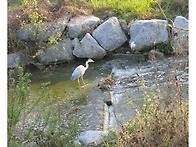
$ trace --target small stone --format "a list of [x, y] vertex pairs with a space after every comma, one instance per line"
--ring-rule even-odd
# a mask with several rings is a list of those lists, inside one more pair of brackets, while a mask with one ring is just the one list
[[84, 144], [82, 145], [96, 144], [96, 145], [101, 143], [103, 141], [103, 137], [108, 135], [109, 132], [107, 131], [96, 131], [91, 130], [83, 132], [79, 135], [78, 139], [79, 143]]
[[164, 57], [164, 54], [160, 52], [155, 50], [151, 50], [149, 53], [149, 59], [153, 61], [154, 60], [160, 59]]

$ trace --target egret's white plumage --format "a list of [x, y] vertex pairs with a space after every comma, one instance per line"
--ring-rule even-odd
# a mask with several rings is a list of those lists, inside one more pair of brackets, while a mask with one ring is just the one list
[[136, 46], [135, 42], [133, 42], [135, 41], [131, 42], [131, 49], [134, 50], [135, 50]]
[[85, 64], [87, 66], [79, 65], [73, 72], [71, 78], [71, 80], [73, 80], [77, 79], [78, 81], [79, 86], [80, 86], [80, 82], [79, 79], [80, 77], [84, 85], [84, 83], [83, 76], [86, 70], [88, 69], [90, 61], [91, 62], [95, 62], [91, 59], [88, 59]]

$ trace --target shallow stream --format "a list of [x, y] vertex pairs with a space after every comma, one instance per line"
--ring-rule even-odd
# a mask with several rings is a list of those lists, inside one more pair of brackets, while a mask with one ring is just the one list
[[[144, 55], [114, 55], [113, 57], [107, 58], [90, 63], [90, 67], [86, 72], [84, 76], [85, 85], [81, 87], [78, 86], [77, 80], [73, 81], [70, 79], [72, 71], [79, 65], [84, 64], [86, 60], [78, 60], [56, 66], [49, 66], [43, 70], [31, 70], [32, 76], [31, 96], [33, 97], [37, 95], [42, 83], [46, 82], [50, 82], [49, 89], [54, 93], [54, 97], [58, 98], [62, 109], [62, 113], [70, 111], [70, 107], [64, 107], [64, 105], [67, 101], [72, 99], [79, 102], [72, 104], [73, 110], [77, 110], [77, 114], [82, 118], [82, 130], [103, 130], [109, 127], [117, 128], [122, 123], [124, 123], [133, 117], [135, 113], [133, 106], [128, 103], [133, 100], [137, 106], [141, 105], [141, 100], [143, 97], [143, 90], [145, 87], [149, 91], [159, 92], [164, 97], [170, 98], [177, 92], [171, 88], [177, 80], [181, 85], [181, 94], [183, 98], [188, 98], [188, 61], [187, 57], [165, 57], [156, 61], [151, 61]], [[111, 85], [104, 80], [110, 75], [115, 82]], [[106, 103], [108, 107], [108, 111], [104, 107]], [[140, 82], [143, 81], [144, 87]]]

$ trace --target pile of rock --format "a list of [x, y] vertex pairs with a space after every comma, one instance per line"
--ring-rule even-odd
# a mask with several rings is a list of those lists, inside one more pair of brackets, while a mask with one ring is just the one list
[[[108, 51], [113, 51], [122, 46], [125, 42], [129, 42], [130, 51], [131, 50], [141, 51], [144, 47], [149, 46], [153, 46], [159, 43], [166, 43], [170, 40], [168, 38], [169, 34], [168, 29], [168, 21], [166, 20], [155, 19], [149, 20], [137, 20], [133, 22], [128, 25], [125, 20], [119, 20], [115, 17], [111, 17], [107, 20], [103, 22], [97, 17], [93, 16], [78, 16], [71, 19], [70, 21], [65, 19], [54, 22], [46, 22], [39, 24], [27, 24], [21, 27], [17, 32], [17, 36], [20, 40], [34, 42], [34, 41], [41, 42], [48, 42], [52, 38], [56, 38], [60, 41], [58, 43], [45, 48], [38, 57], [40, 63], [43, 64], [54, 62], [62, 61], [64, 62], [72, 60], [76, 58], [87, 58], [100, 59], [104, 57]], [[181, 52], [188, 51], [188, 20], [181, 16], [177, 16], [173, 24], [173, 44], [174, 52]], [[19, 55], [15, 60], [16, 55], [8, 55], [8, 68], [13, 68], [16, 64], [16, 59], [21, 60]], [[30, 62], [23, 62], [27, 64]]]

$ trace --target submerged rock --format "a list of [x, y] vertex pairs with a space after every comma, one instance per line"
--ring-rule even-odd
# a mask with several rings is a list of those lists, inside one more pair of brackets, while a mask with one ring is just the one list
[[133, 41], [135, 45], [134, 50], [140, 51], [143, 47], [147, 46], [151, 46], [160, 43], [164, 43], [168, 42], [168, 37], [167, 24], [168, 24], [167, 20], [163, 20], [154, 19], [150, 20], [141, 20], [135, 21], [135, 22], [131, 24], [130, 29], [130, 33], [131, 37], [129, 43], [130, 47], [132, 47]]
[[121, 27], [121, 26], [117, 18], [116, 17], [112, 17], [110, 18], [99, 26], [93, 31], [92, 35], [97, 41], [105, 50], [112, 51], [116, 49], [122, 45], [127, 41], [127, 38]]

